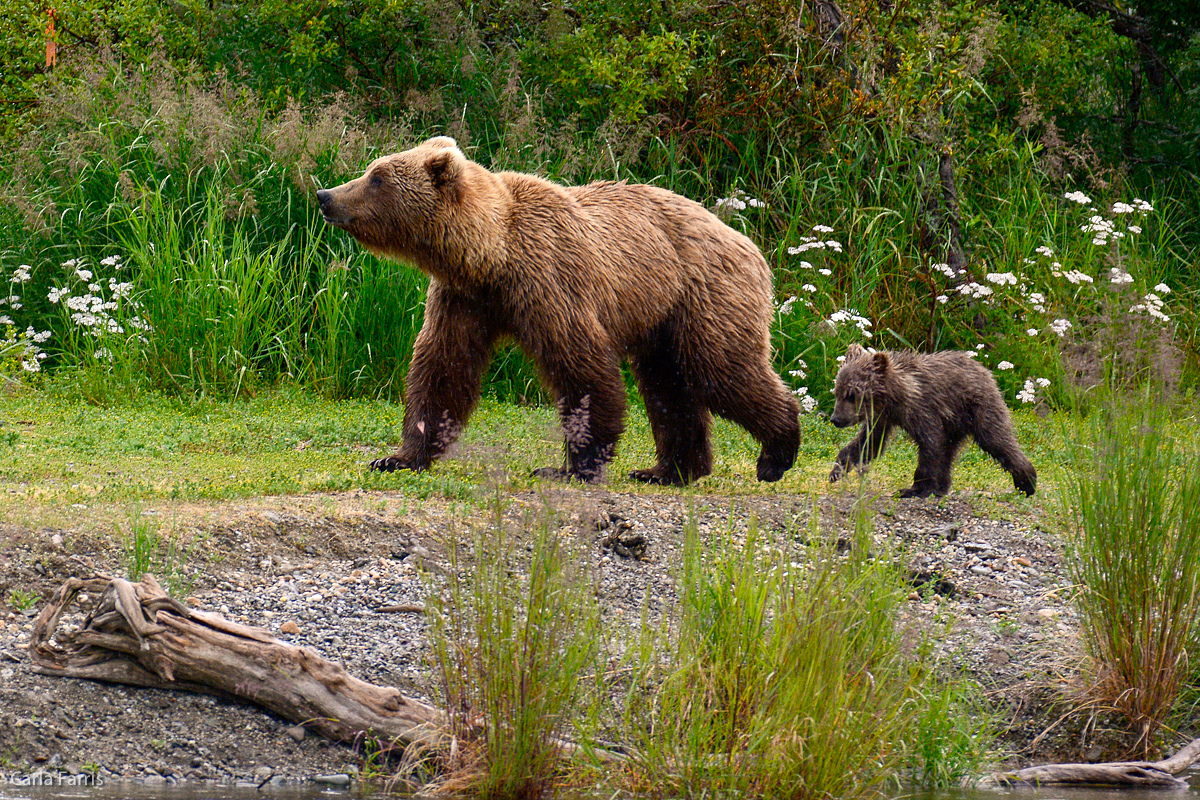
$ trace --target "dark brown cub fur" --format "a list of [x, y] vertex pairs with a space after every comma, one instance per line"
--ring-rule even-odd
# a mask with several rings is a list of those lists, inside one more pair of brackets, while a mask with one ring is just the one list
[[918, 462], [912, 487], [899, 492], [899, 497], [922, 497], [949, 493], [953, 463], [968, 434], [1012, 476], [1016, 488], [1029, 496], [1035, 492], [1036, 472], [1014, 437], [1010, 414], [992, 374], [968, 353], [953, 351], [925, 354], [904, 351], [871, 353], [854, 344], [848, 350], [835, 382], [836, 405], [830, 421], [839, 428], [862, 422], [859, 434], [839, 452], [829, 481], [836, 481], [851, 467], [862, 469], [883, 452], [894, 427], [905, 429], [918, 447]]

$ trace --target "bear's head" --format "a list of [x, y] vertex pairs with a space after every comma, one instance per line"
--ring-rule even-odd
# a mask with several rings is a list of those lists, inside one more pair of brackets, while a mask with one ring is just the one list
[[862, 422], [869, 417], [873, 417], [882, 410], [880, 395], [887, 384], [889, 372], [892, 368], [888, 355], [884, 352], [871, 353], [855, 343], [847, 349], [844, 360], [835, 379], [835, 405], [830, 421], [839, 428]]
[[[341, 185], [317, 191], [319, 207], [325, 221], [348, 232], [365, 248], [378, 255], [396, 258], [428, 269], [430, 261], [454, 260], [462, 254], [445, 251], [465, 237], [478, 237], [480, 222], [494, 219], [498, 183], [490, 172], [466, 158], [452, 137], [431, 138], [410, 150], [378, 158], [370, 164], [362, 176]], [[482, 214], [471, 206], [487, 208]]]

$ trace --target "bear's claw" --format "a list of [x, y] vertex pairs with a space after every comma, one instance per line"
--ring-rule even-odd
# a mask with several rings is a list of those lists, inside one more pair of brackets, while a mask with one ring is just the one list
[[385, 472], [392, 472], [400, 470], [410, 470], [414, 472], [421, 472], [428, 468], [426, 465], [413, 464], [397, 455], [391, 455], [371, 461], [369, 465], [371, 470]]

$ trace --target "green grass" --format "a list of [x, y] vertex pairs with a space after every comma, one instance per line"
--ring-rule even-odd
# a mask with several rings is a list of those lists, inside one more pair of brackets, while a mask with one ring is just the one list
[[629, 791], [670, 797], [755, 796], [816, 800], [820, 798], [871, 796], [898, 773], [918, 710], [927, 668], [920, 650], [909, 647], [915, 631], [906, 630], [897, 616], [907, 592], [894, 565], [871, 544], [866, 507], [850, 522], [854, 529], [849, 554], [839, 554], [832, 542], [823, 544], [815, 521], [806, 546], [796, 547], [792, 537], [763, 535], [752, 518], [743, 532], [733, 526], [704, 542], [694, 524], [686, 525], [678, 604], [660, 630], [644, 630], [640, 646], [629, 647], [633, 677], [625, 695], [624, 732], [632, 748], [626, 781]]
[[[543, 406], [520, 407], [485, 398], [451, 454], [426, 473], [369, 473], [366, 463], [395, 449], [404, 408], [391, 402], [360, 399], [335, 401], [301, 389], [280, 389], [239, 400], [205, 399], [190, 401], [149, 393], [104, 406], [89, 405], [71, 391], [23, 391], [3, 396], [0, 419], [0, 515], [15, 520], [71, 512], [72, 505], [111, 506], [157, 500], [216, 501], [265, 495], [368, 489], [399, 489], [419, 496], [438, 495], [470, 499], [500, 481], [513, 490], [535, 487], [532, 469], [561, 462], [561, 433], [555, 411]], [[615, 490], [654, 493], [703, 493], [768, 496], [779, 493], [857, 493], [857, 478], [829, 486], [826, 479], [835, 454], [852, 435], [815, 416], [802, 417], [803, 442], [796, 466], [776, 485], [754, 480], [758, 444], [739, 427], [719, 420], [714, 426], [715, 473], [690, 490], [647, 487], [626, 478], [629, 471], [653, 462], [653, 444], [644, 412], [635, 402], [629, 409], [627, 429], [609, 473], [609, 486]], [[1015, 498], [1009, 476], [975, 447], [966, 448], [954, 475], [954, 489], [985, 503], [995, 500], [1018, 508], [1036, 508], [1038, 501]], [[1045, 492], [1062, 448], [1061, 427], [1026, 411], [1016, 414], [1017, 436], [1041, 472]], [[916, 449], [902, 436], [865, 477], [868, 490], [889, 493], [910, 485]]]

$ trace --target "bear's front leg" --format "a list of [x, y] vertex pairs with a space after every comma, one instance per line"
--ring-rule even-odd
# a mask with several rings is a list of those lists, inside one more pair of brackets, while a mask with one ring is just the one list
[[423, 471], [445, 452], [457, 438], [477, 404], [480, 395], [482, 375], [491, 357], [497, 329], [478, 300], [459, 295], [436, 281], [431, 281], [426, 303], [424, 323], [416, 341], [407, 379], [402, 444], [395, 454], [371, 461], [371, 469], [389, 472], [404, 469]]
[[850, 468], [857, 468], [860, 472], [865, 471], [870, 462], [882, 454], [886, 448], [891, 432], [891, 425], [882, 421], [872, 424], [869, 420], [862, 425], [857, 436], [840, 451], [835, 460], [835, 464], [829, 476], [829, 482], [837, 482]]

